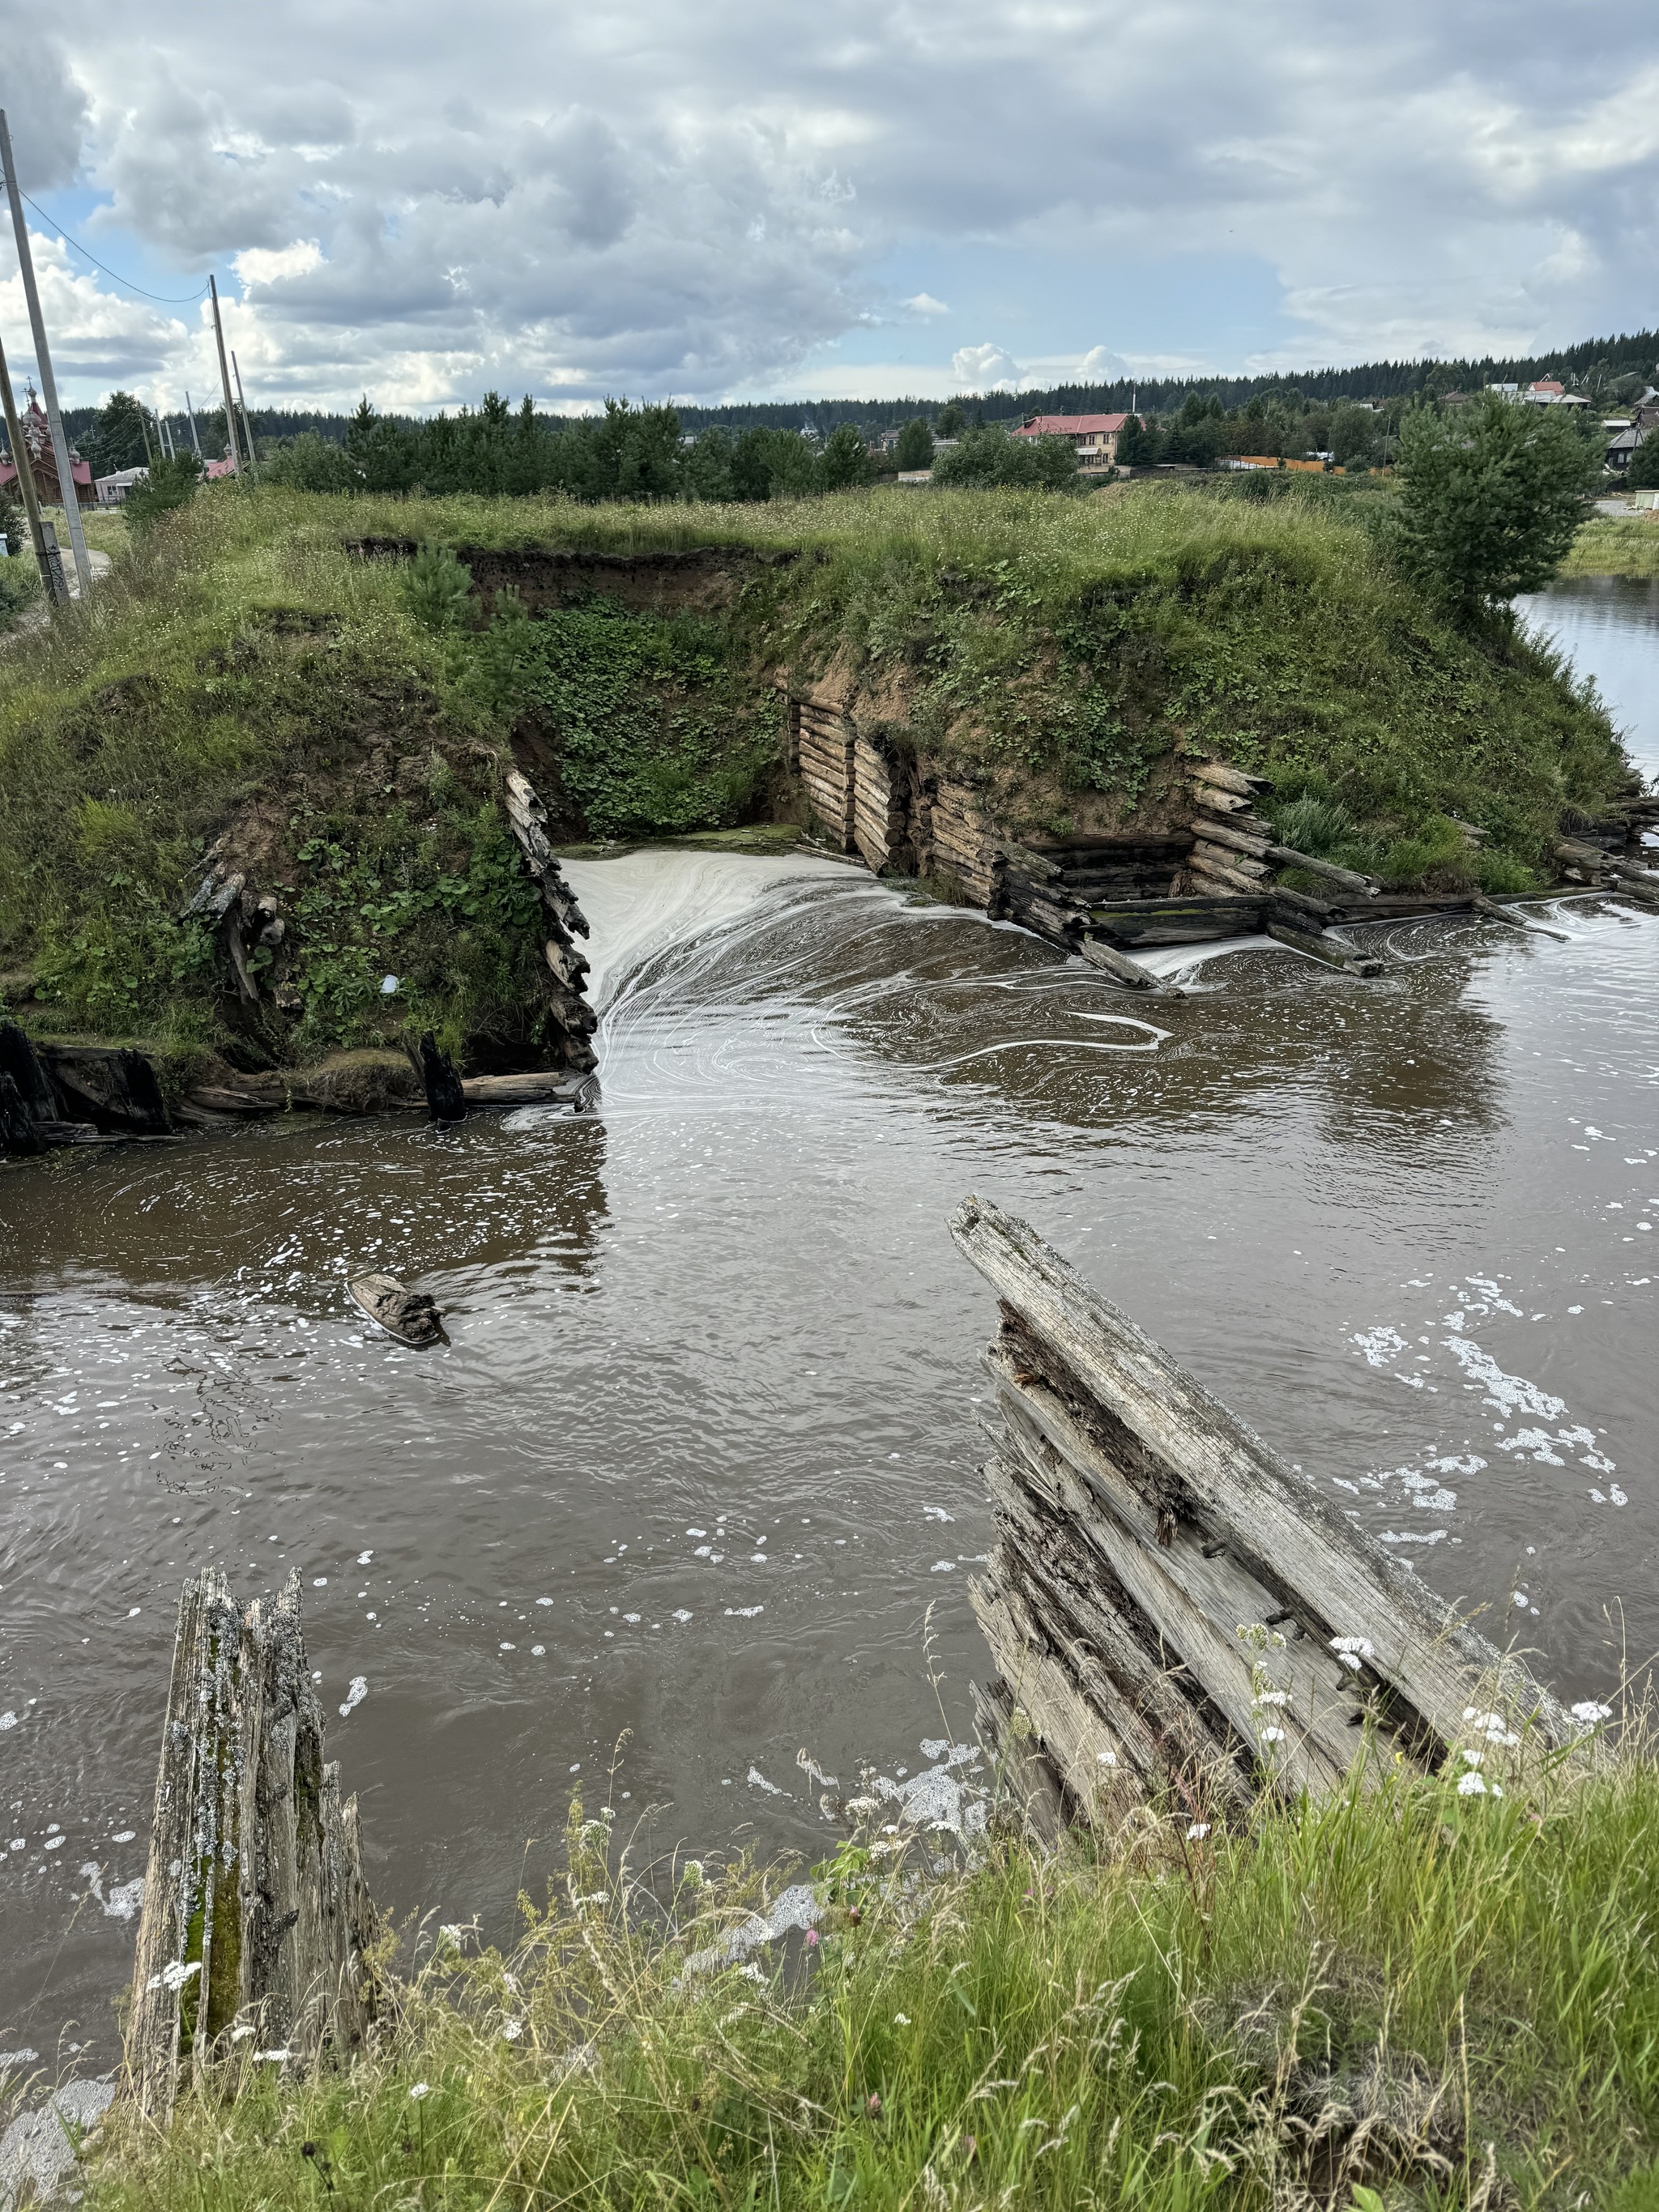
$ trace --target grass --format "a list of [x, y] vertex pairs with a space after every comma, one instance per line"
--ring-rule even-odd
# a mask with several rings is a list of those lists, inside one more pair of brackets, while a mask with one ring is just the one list
[[1565, 574], [1604, 574], [1644, 578], [1659, 577], [1659, 521], [1597, 516], [1586, 524], [1563, 566]]
[[[1481, 639], [1458, 633], [1393, 572], [1362, 497], [1252, 499], [1138, 483], [1079, 501], [1024, 493], [859, 494], [755, 507], [581, 507], [557, 500], [346, 500], [220, 486], [143, 538], [105, 517], [115, 570], [93, 597], [0, 653], [0, 998], [37, 1026], [288, 1062], [328, 1049], [394, 1043], [428, 1026], [477, 1066], [535, 1058], [538, 969], [495, 805], [503, 765], [518, 752], [571, 841], [723, 831], [786, 812], [775, 675], [855, 683], [861, 722], [986, 786], [994, 813], [1018, 836], [1161, 822], [1177, 804], [1180, 753], [1214, 750], [1276, 780], [1279, 803], [1337, 809], [1347, 855], [1402, 884], [1524, 890], [1539, 879], [1565, 808], [1594, 815], [1627, 772], [1606, 717], [1546, 649], [1500, 626]], [[600, 598], [528, 619], [508, 605], [489, 629], [447, 627], [398, 563], [355, 559], [347, 545], [373, 535], [461, 547], [636, 552], [729, 547], [740, 588], [730, 606], [641, 613]], [[281, 900], [289, 939], [269, 975], [287, 1011], [240, 1015], [221, 950], [177, 917], [197, 862], [228, 831], [229, 859]], [[1454, 817], [1487, 831], [1476, 860]]]
[[571, 1810], [568, 1876], [507, 1955], [447, 1930], [403, 1979], [392, 1973], [375, 2045], [347, 2069], [255, 2064], [252, 2038], [163, 2137], [112, 2121], [87, 2172], [88, 2212], [246, 2212], [260, 2206], [422, 2207], [425, 2212], [553, 2212], [553, 2208], [1075, 2208], [1462, 2207], [1650, 2209], [1659, 2199], [1659, 1771], [1639, 1749], [1496, 1796], [1421, 1778], [1260, 1812], [1248, 1831], [1188, 1834], [1183, 1818], [1145, 1817], [1103, 1857], [1075, 1844], [1048, 1860], [1006, 1835], [943, 1876], [925, 1871], [937, 1840], [872, 1827], [815, 1871], [818, 1929], [700, 1973], [686, 1970], [784, 1878], [739, 1864], [715, 1875], [682, 1856], [646, 1866], [617, 1842], [611, 1814]]

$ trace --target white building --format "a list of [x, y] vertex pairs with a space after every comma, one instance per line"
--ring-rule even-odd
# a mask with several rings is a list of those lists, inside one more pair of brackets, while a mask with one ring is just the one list
[[122, 506], [134, 486], [148, 481], [149, 471], [148, 467], [141, 466], [116, 472], [95, 480], [94, 489], [98, 505], [103, 508]]

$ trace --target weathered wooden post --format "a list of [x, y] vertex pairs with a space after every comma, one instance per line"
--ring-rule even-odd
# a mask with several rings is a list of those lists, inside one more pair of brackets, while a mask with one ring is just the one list
[[321, 1708], [306, 1662], [296, 1574], [275, 1599], [239, 1606], [216, 1568], [187, 1583], [181, 1595], [125, 2045], [127, 2089], [145, 2116], [166, 2124], [182, 2083], [200, 2081], [209, 2059], [252, 2032], [260, 2051], [303, 2056], [326, 2045], [345, 2053], [360, 2042], [375, 2008], [365, 1956], [377, 1924], [362, 1880], [356, 1799], [342, 1800], [337, 1765], [325, 1763]]
[[1571, 1743], [1581, 1731], [1518, 1660], [1493, 1648], [1384, 1547], [1358, 1530], [1108, 1300], [1091, 1289], [1029, 1225], [970, 1197], [951, 1222], [954, 1241], [998, 1292], [1002, 1328], [986, 1354], [1000, 1417], [988, 1474], [997, 1528], [987, 1574], [969, 1591], [1001, 1678], [977, 1698], [981, 1730], [1024, 1796], [1040, 1836], [1065, 1819], [1105, 1826], [1146, 1799], [1170, 1795], [1200, 1816], [1246, 1805], [1261, 1791], [1327, 1793], [1342, 1788], [1363, 1752], [1376, 1772], [1399, 1760], [1423, 1771], [1449, 1764], [1478, 1773], [1495, 1747], [1550, 1750]]

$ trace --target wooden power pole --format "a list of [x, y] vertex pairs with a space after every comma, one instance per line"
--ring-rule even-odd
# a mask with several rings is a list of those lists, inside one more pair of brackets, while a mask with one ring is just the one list
[[214, 325], [223, 397], [227, 432], [227, 453], [234, 475], [240, 477], [242, 471], [231, 385], [222, 325], [216, 278], [210, 274], [210, 284]]
[[40, 575], [49, 604], [63, 603], [68, 596], [58, 548], [48, 544], [28, 452], [22, 434], [3, 349], [0, 345], [0, 399], [3, 404], [7, 429]]
[[257, 481], [257, 459], [240, 368], [235, 352], [232, 349], [230, 357], [240, 414], [240, 419], [250, 476]]
[[27, 226], [5, 112], [0, 108], [0, 159], [3, 159], [4, 179], [13, 219], [16, 246], [34, 342], [37, 365], [58, 476], [60, 494], [82, 594], [90, 592], [92, 574], [82, 526], [69, 450], [64, 429], [33, 269]]

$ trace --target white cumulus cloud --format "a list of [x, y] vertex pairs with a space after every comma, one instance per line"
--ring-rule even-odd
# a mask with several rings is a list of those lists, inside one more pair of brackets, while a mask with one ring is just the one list
[[952, 356], [951, 373], [955, 380], [976, 391], [1017, 384], [1020, 379], [1020, 367], [1005, 349], [995, 344], [988, 343], [958, 349]]

